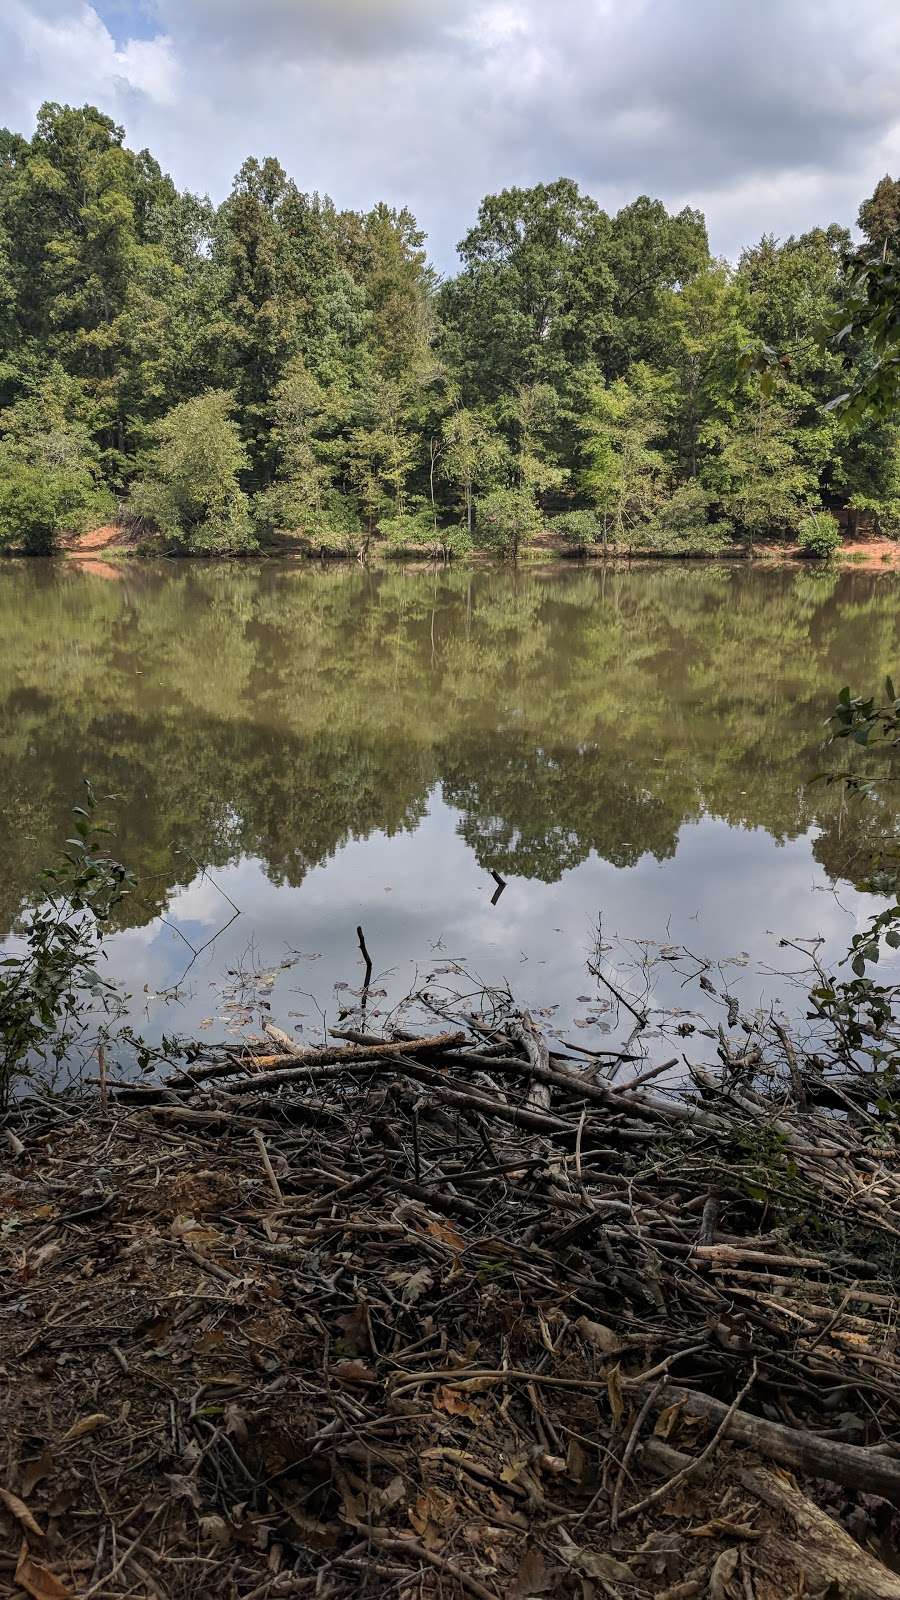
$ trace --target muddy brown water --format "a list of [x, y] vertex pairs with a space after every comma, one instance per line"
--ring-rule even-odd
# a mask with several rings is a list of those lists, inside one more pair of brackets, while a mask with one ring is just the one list
[[153, 1039], [163, 1030], [234, 1039], [270, 1014], [303, 1041], [350, 1004], [363, 976], [355, 929], [362, 924], [377, 973], [370, 1010], [383, 1013], [415, 983], [477, 988], [449, 966], [511, 989], [564, 1036], [596, 1049], [617, 1021], [585, 967], [600, 918], [609, 974], [643, 992], [631, 963], [655, 958], [646, 1004], [666, 1010], [691, 1005], [668, 951], [735, 960], [727, 971], [743, 1002], [797, 1005], [797, 989], [777, 972], [798, 964], [777, 940], [821, 935], [836, 953], [880, 900], [861, 889], [872, 862], [859, 840], [895, 830], [897, 793], [883, 778], [871, 800], [851, 806], [840, 788], [809, 783], [822, 764], [823, 721], [842, 684], [873, 690], [900, 658], [900, 594], [894, 574], [704, 564], [429, 571], [312, 565], [299, 560], [267, 563], [7, 562], [0, 569], [0, 809], [3, 815], [0, 932], [10, 936], [69, 823], [83, 773], [108, 795], [118, 852], [139, 877], [109, 942], [108, 972], [131, 992], [131, 1018]]

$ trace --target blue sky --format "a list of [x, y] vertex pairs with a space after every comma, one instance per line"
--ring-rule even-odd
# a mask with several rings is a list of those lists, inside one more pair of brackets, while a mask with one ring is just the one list
[[245, 155], [277, 155], [303, 188], [329, 192], [339, 205], [410, 204], [428, 233], [440, 268], [453, 269], [455, 247], [486, 191], [571, 175], [611, 211], [643, 192], [704, 209], [714, 251], [732, 257], [767, 230], [781, 236], [832, 220], [851, 225], [859, 204], [886, 170], [900, 171], [900, 8], [887, 0], [665, 0], [4, 0], [0, 9], [0, 122], [28, 134], [41, 101], [94, 102], [125, 125], [129, 143], [149, 146], [179, 183], [221, 199]]

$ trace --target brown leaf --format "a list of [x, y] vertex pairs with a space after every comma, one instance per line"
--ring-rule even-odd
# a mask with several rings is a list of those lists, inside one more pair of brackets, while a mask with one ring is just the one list
[[49, 1449], [45, 1448], [40, 1457], [30, 1462], [26, 1463], [22, 1471], [21, 1484], [23, 1496], [27, 1499], [38, 1484], [52, 1474], [56, 1465], [54, 1456]]
[[566, 1535], [564, 1545], [560, 1552], [568, 1564], [590, 1578], [595, 1578], [608, 1583], [637, 1583], [638, 1580], [633, 1570], [626, 1564], [605, 1553], [581, 1549]]
[[369, 1335], [368, 1320], [365, 1306], [359, 1303], [354, 1309], [335, 1318], [336, 1326], [343, 1330], [344, 1338], [339, 1342], [343, 1347], [343, 1353], [355, 1356], [363, 1355], [369, 1348]]
[[513, 1594], [516, 1600], [531, 1600], [531, 1597], [545, 1594], [555, 1583], [555, 1576], [548, 1571], [547, 1565], [541, 1551], [535, 1547], [529, 1547], [521, 1558], [514, 1581]]
[[465, 1242], [462, 1236], [450, 1222], [429, 1218], [426, 1224], [428, 1233], [433, 1237], [448, 1245], [454, 1251], [463, 1250]]
[[477, 1420], [481, 1415], [483, 1409], [465, 1398], [458, 1390], [448, 1386], [441, 1386], [435, 1391], [434, 1400], [434, 1408], [452, 1415], [464, 1416], [471, 1420]]
[[35, 1275], [46, 1265], [58, 1257], [62, 1252], [62, 1247], [59, 1243], [51, 1241], [41, 1247], [26, 1259], [26, 1272], [28, 1276]]
[[228, 1402], [224, 1407], [223, 1413], [226, 1434], [235, 1438], [240, 1442], [246, 1442], [249, 1436], [248, 1421], [247, 1413], [242, 1410], [235, 1402]]
[[587, 1455], [576, 1439], [570, 1438], [567, 1453], [567, 1468], [568, 1476], [576, 1483], [583, 1483], [587, 1473]]
[[31, 1557], [27, 1541], [23, 1541], [20, 1551], [14, 1580], [35, 1600], [74, 1600], [72, 1593], [48, 1567]]
[[27, 1506], [21, 1498], [5, 1488], [0, 1487], [0, 1501], [19, 1522], [26, 1531], [31, 1533], [38, 1539], [43, 1539], [44, 1533]]
[[377, 1382], [375, 1372], [361, 1360], [340, 1360], [332, 1364], [330, 1371], [340, 1381], [353, 1384], [360, 1384], [364, 1385]]
[[411, 1274], [400, 1270], [388, 1274], [388, 1281], [399, 1286], [401, 1290], [401, 1299], [405, 1305], [414, 1305], [433, 1284], [433, 1275], [427, 1267], [422, 1267], [416, 1272]]
[[70, 1443], [93, 1433], [103, 1426], [110, 1424], [113, 1419], [106, 1414], [97, 1412], [84, 1417], [72, 1425], [62, 1438], [61, 1444]]
[[199, 1525], [202, 1536], [213, 1542], [224, 1546], [231, 1542], [233, 1531], [224, 1518], [216, 1514], [211, 1514], [199, 1518]]
[[710, 1574], [709, 1591], [709, 1600], [731, 1600], [732, 1591], [729, 1586], [731, 1580], [735, 1575], [739, 1559], [739, 1548], [733, 1547], [723, 1552], [717, 1559]]
[[610, 1327], [583, 1316], [576, 1320], [574, 1326], [591, 1346], [604, 1355], [612, 1356], [620, 1353], [627, 1347]]
[[654, 1429], [654, 1436], [664, 1439], [669, 1438], [684, 1406], [684, 1402], [680, 1401], [665, 1408], [658, 1416]]
[[715, 1518], [702, 1525], [683, 1530], [687, 1536], [699, 1538], [735, 1538], [749, 1540], [756, 1540], [762, 1535], [752, 1524], [735, 1521], [730, 1521], [726, 1518]]
[[615, 1428], [618, 1429], [625, 1412], [625, 1402], [622, 1387], [620, 1366], [617, 1364], [609, 1369], [607, 1376], [607, 1386], [611, 1409]]

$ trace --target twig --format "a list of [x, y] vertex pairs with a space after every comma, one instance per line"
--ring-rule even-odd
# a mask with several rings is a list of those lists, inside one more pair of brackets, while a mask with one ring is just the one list
[[[629, 1520], [664, 1498], [702, 1468], [713, 1454], [724, 1437], [737, 1411], [756, 1379], [758, 1368], [754, 1358], [752, 1373], [747, 1382], [729, 1407], [705, 1449], [685, 1467], [643, 1499], [625, 1510], [621, 1516], [620, 1521]], [[650, 1404], [654, 1402], [661, 1384], [650, 1398]]]
[[254, 1129], [252, 1136], [258, 1148], [265, 1173], [270, 1186], [279, 1205], [284, 1205], [284, 1197], [270, 1159], [262, 1133], [259, 1129]]

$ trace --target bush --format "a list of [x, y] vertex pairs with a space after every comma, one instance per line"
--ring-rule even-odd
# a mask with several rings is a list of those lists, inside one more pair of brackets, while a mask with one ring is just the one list
[[42, 555], [51, 554], [61, 533], [82, 531], [111, 517], [116, 509], [111, 495], [97, 485], [91, 472], [84, 466], [56, 467], [23, 459], [7, 447], [0, 450], [0, 549], [22, 549], [26, 554]]
[[151, 521], [171, 546], [193, 554], [232, 554], [254, 549], [258, 545], [251, 525], [249, 501], [241, 489], [238, 476], [248, 463], [236, 424], [231, 419], [232, 397], [225, 391], [208, 391], [173, 408], [154, 429], [158, 443], [150, 458], [146, 475], [134, 487], [131, 504], [134, 513]]
[[477, 502], [477, 543], [501, 556], [515, 560], [521, 548], [528, 545], [542, 529], [542, 519], [531, 490], [526, 488], [506, 488], [495, 490], [479, 498]]
[[807, 554], [817, 559], [830, 559], [841, 545], [842, 537], [838, 523], [830, 513], [821, 511], [812, 513], [801, 520], [798, 529], [798, 543]]
[[677, 488], [648, 525], [645, 534], [639, 541], [655, 551], [665, 554], [688, 556], [710, 556], [719, 554], [731, 543], [727, 523], [710, 520], [710, 496], [700, 484], [694, 481]]
[[596, 512], [589, 510], [575, 510], [558, 515], [553, 520], [551, 526], [553, 533], [560, 535], [571, 547], [585, 549], [599, 542], [602, 534], [602, 523]]

